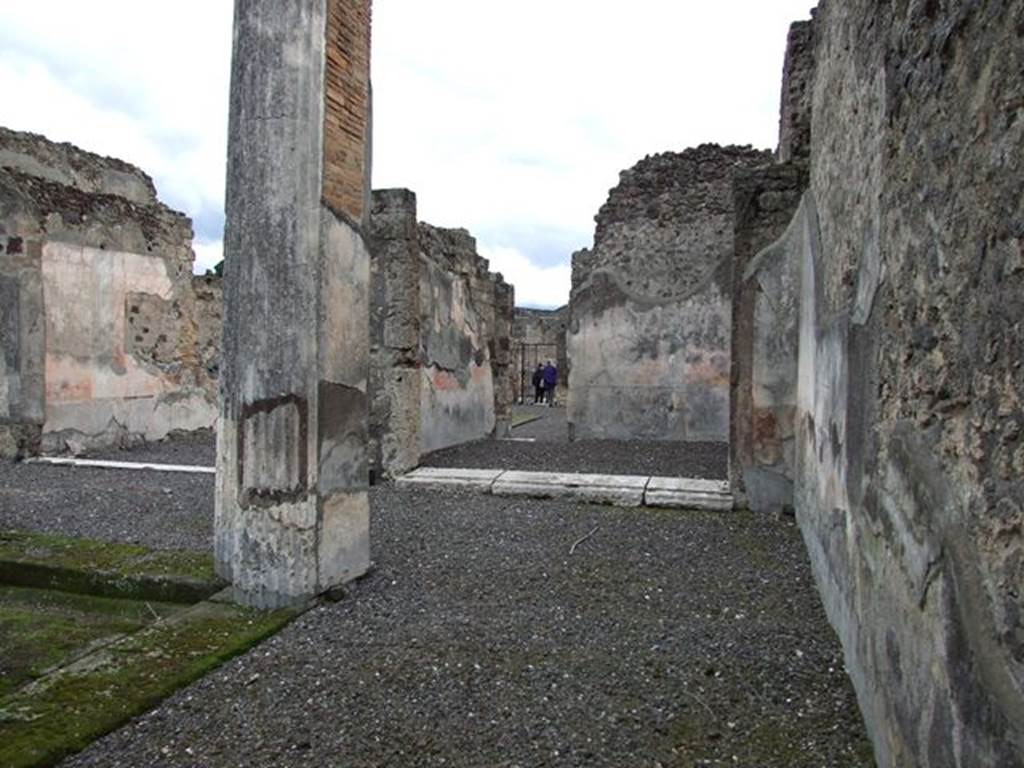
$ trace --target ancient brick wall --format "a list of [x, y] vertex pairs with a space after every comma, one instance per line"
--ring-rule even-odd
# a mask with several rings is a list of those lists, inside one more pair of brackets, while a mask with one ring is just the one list
[[846, 661], [882, 766], [1024, 765], [1024, 431], [1024, 376], [1021, 372], [1021, 324], [1024, 313], [1024, 126], [1024, 2], [879, 4], [865, 0], [826, 0], [816, 14], [810, 190], [797, 216], [789, 253], [801, 272], [796, 507], [818, 584], [846, 653]]
[[216, 275], [209, 274], [202, 276], [194, 276], [192, 281], [193, 293], [195, 298], [194, 315], [198, 361], [210, 381], [215, 383], [219, 376], [221, 347], [223, 330], [223, 278]]
[[781, 95], [779, 137], [777, 160], [782, 163], [809, 158], [811, 145], [813, 83], [815, 74], [815, 26], [813, 21], [794, 22], [789, 31], [784, 66]]
[[126, 163], [50, 142], [41, 137], [0, 129], [0, 238], [5, 256], [0, 257], [0, 290], [5, 291], [3, 336], [4, 366], [0, 420], [6, 423], [5, 455], [37, 448], [53, 451], [160, 438], [172, 430], [211, 427], [215, 418], [215, 381], [200, 364], [191, 280], [191, 222], [158, 202], [150, 177]]
[[771, 163], [772, 153], [744, 147], [703, 146], [679, 154], [668, 153], [647, 158], [623, 175], [599, 214], [593, 248], [574, 255], [568, 350], [572, 370], [568, 403], [570, 434], [577, 437], [728, 441], [733, 229], [732, 174], [737, 170]]
[[327, 10], [324, 85], [324, 165], [323, 198], [336, 212], [344, 213], [357, 222], [363, 221], [368, 205], [363, 189], [369, 189], [370, 154], [364, 150], [370, 141], [371, 109], [370, 78], [371, 31], [371, 0], [327, 0]]
[[475, 240], [464, 230], [439, 229], [416, 221], [416, 196], [408, 190], [375, 190], [371, 220], [371, 461], [378, 474], [392, 477], [416, 466], [422, 453], [500, 433], [509, 425], [512, 394], [510, 346], [514, 293], [477, 253]]

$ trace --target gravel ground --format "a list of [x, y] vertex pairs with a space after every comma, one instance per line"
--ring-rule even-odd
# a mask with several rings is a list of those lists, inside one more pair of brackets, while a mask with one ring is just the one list
[[422, 458], [421, 465], [431, 467], [467, 468], [663, 476], [726, 479], [728, 469], [728, 445], [724, 443], [700, 443], [600, 440], [581, 440], [567, 442], [566, 409], [528, 406], [515, 406], [516, 414], [538, 415], [542, 418], [513, 429], [513, 438], [533, 438], [536, 442], [482, 440], [437, 451]]
[[87, 452], [83, 458], [123, 461], [148, 462], [213, 467], [216, 461], [216, 438], [213, 430], [202, 430], [193, 432], [176, 433], [161, 442], [144, 443], [127, 449], [114, 448]]
[[568, 442], [567, 425], [567, 410], [563, 407], [550, 408], [543, 406], [525, 406], [517, 405], [512, 407], [515, 418], [528, 416], [541, 418], [513, 429], [512, 436], [516, 438], [531, 438], [539, 441], [558, 442]]
[[372, 489], [375, 571], [354, 585], [342, 602], [314, 610], [268, 641], [167, 700], [163, 705], [66, 762], [71, 766], [522, 766], [867, 766], [865, 735], [838, 648], [812, 585], [799, 533], [793, 524], [742, 514], [662, 513], [383, 486]]
[[421, 466], [612, 474], [627, 475], [650, 475], [726, 479], [728, 463], [728, 445], [720, 443], [693, 443], [598, 440], [578, 440], [573, 442], [539, 441], [534, 443], [482, 440], [434, 452], [421, 459]]
[[[0, 462], [0, 529], [19, 529], [129, 543], [167, 549], [212, 550], [213, 475], [201, 475], [79, 468]], [[121, 452], [120, 460], [139, 460], [136, 452]]]

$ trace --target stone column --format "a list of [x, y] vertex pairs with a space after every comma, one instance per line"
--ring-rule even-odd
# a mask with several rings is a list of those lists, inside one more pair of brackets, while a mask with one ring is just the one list
[[395, 477], [416, 468], [420, 458], [421, 387], [420, 340], [421, 336], [420, 287], [420, 259], [416, 195], [405, 188], [374, 191], [371, 224], [371, 275], [372, 305], [370, 320], [371, 344], [370, 392], [371, 398], [370, 431], [372, 462], [380, 477]]
[[368, 252], [363, 235], [369, 210], [370, 85], [370, 0], [236, 0], [230, 115], [225, 248], [225, 323], [218, 444], [215, 544], [218, 573], [233, 582], [236, 599], [251, 606], [272, 607], [295, 603], [365, 573], [369, 565], [369, 514], [367, 490]]
[[511, 339], [514, 320], [514, 287], [503, 280], [500, 274], [494, 277], [494, 311], [495, 319], [492, 367], [495, 384], [495, 438], [508, 438], [511, 434], [512, 406], [515, 398], [514, 371]]

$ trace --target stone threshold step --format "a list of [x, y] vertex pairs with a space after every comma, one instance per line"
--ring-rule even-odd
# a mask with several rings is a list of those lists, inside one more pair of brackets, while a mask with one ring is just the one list
[[24, 463], [85, 468], [142, 471], [155, 471], [175, 473], [204, 474], [216, 475], [216, 469], [211, 467], [188, 465], [179, 465], [143, 462], [127, 462], [119, 461], [48, 457], [27, 458]]
[[420, 468], [396, 479], [398, 486], [440, 488], [461, 487], [501, 496], [524, 496], [536, 498], [561, 498], [626, 507], [650, 507], [720, 511], [730, 511], [733, 507], [733, 497], [726, 481], [648, 476], [560, 473], [448, 468]]

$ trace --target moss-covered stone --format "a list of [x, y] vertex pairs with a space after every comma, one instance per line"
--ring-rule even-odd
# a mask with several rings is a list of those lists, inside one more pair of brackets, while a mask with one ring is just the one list
[[163, 698], [280, 629], [296, 614], [290, 611], [258, 612], [229, 605], [204, 602], [112, 643], [56, 671], [0, 700], [0, 764], [12, 768], [53, 764], [155, 705]]
[[151, 550], [140, 546], [17, 531], [0, 532], [0, 583], [113, 597], [191, 603], [212, 595], [224, 586], [214, 573], [212, 556], [205, 553]]
[[9, 694], [53, 668], [69, 661], [88, 650], [137, 630], [156, 619], [166, 617], [185, 608], [179, 605], [114, 599], [25, 588], [0, 587], [0, 697]]

